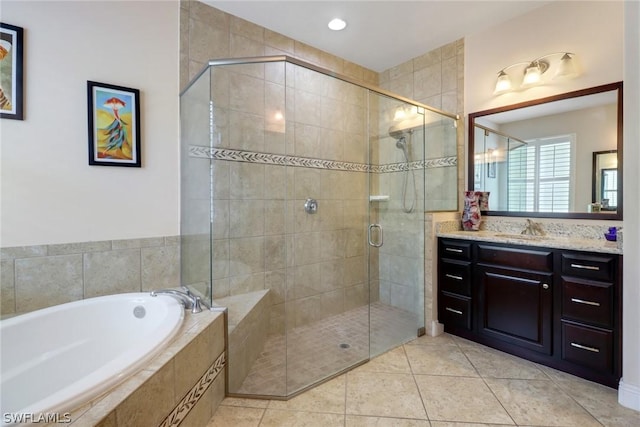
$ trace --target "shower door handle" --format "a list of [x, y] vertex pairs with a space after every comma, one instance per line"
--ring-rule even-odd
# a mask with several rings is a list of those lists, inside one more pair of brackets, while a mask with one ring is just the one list
[[[383, 229], [381, 225], [379, 224], [370, 224], [368, 230], [368, 241], [369, 245], [378, 248], [382, 246], [384, 238], [383, 237]], [[376, 227], [379, 231], [379, 243], [374, 243], [372, 239], [372, 230]]]

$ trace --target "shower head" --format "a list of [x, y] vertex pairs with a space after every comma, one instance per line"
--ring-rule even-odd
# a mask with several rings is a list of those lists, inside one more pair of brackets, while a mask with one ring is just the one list
[[405, 150], [407, 145], [406, 138], [403, 136], [399, 137], [396, 142], [396, 147], [400, 149]]

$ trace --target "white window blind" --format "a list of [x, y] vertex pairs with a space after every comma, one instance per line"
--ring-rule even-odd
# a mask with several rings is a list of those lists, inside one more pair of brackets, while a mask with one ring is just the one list
[[569, 212], [572, 202], [573, 187], [572, 174], [572, 154], [575, 138], [571, 135], [529, 141], [525, 144], [510, 151], [508, 159], [508, 207], [509, 211], [550, 212]]

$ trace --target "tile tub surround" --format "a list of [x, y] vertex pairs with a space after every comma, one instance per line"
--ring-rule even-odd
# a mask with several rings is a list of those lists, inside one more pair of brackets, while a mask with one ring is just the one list
[[259, 291], [214, 300], [215, 305], [226, 307], [228, 311], [228, 352], [229, 356], [228, 367], [228, 393], [237, 393], [254, 363], [262, 351], [268, 336], [271, 310], [270, 289]]
[[473, 240], [480, 240], [501, 243], [509, 243], [583, 251], [622, 254], [622, 230], [617, 242], [610, 242], [604, 239], [604, 234], [612, 224], [602, 225], [593, 225], [581, 223], [558, 222], [542, 221], [534, 218], [534, 222], [540, 222], [545, 233], [544, 239], [519, 239], [515, 237], [500, 236], [503, 234], [509, 234], [520, 235], [525, 226], [525, 218], [517, 220], [494, 220], [482, 221], [479, 231], [461, 231], [460, 226], [460, 221], [445, 221], [437, 224], [437, 236]]
[[225, 313], [204, 311], [195, 315], [188, 313], [177, 336], [159, 355], [154, 358], [142, 369], [108, 392], [71, 413], [71, 425], [75, 427], [94, 426], [116, 426], [149, 427], [177, 425], [188, 426], [205, 426], [225, 394], [225, 374], [226, 364], [225, 341]]
[[155, 289], [174, 287], [180, 284], [180, 236], [161, 237], [29, 246], [0, 248], [1, 297], [0, 316], [24, 313], [51, 306], [86, 298], [120, 293], [149, 291]]

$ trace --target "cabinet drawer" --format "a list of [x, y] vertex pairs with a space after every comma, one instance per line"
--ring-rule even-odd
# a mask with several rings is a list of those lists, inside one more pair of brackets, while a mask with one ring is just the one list
[[594, 369], [603, 372], [612, 372], [613, 366], [613, 331], [595, 328], [563, 321], [562, 324], [562, 358], [567, 361]]
[[605, 256], [589, 255], [566, 253], [561, 253], [562, 273], [568, 275], [596, 280], [612, 281], [613, 279], [615, 268], [614, 256]]
[[471, 299], [452, 295], [442, 291], [439, 296], [440, 299], [438, 305], [440, 309], [439, 317], [441, 322], [446, 326], [452, 326], [458, 328], [463, 328], [471, 330]]
[[441, 252], [440, 255], [442, 257], [459, 259], [464, 260], [471, 260], [471, 243], [463, 242], [454, 240], [442, 239], [440, 247]]
[[536, 250], [509, 248], [482, 244], [478, 244], [478, 261], [482, 262], [523, 269], [543, 271], [553, 271], [553, 252], [549, 250]]
[[441, 290], [457, 294], [460, 294], [471, 297], [471, 263], [464, 261], [447, 260], [443, 259], [440, 265], [439, 281]]
[[609, 283], [589, 281], [562, 276], [562, 316], [570, 319], [593, 324], [605, 327], [613, 327], [613, 312], [612, 308], [613, 296], [613, 284]]

